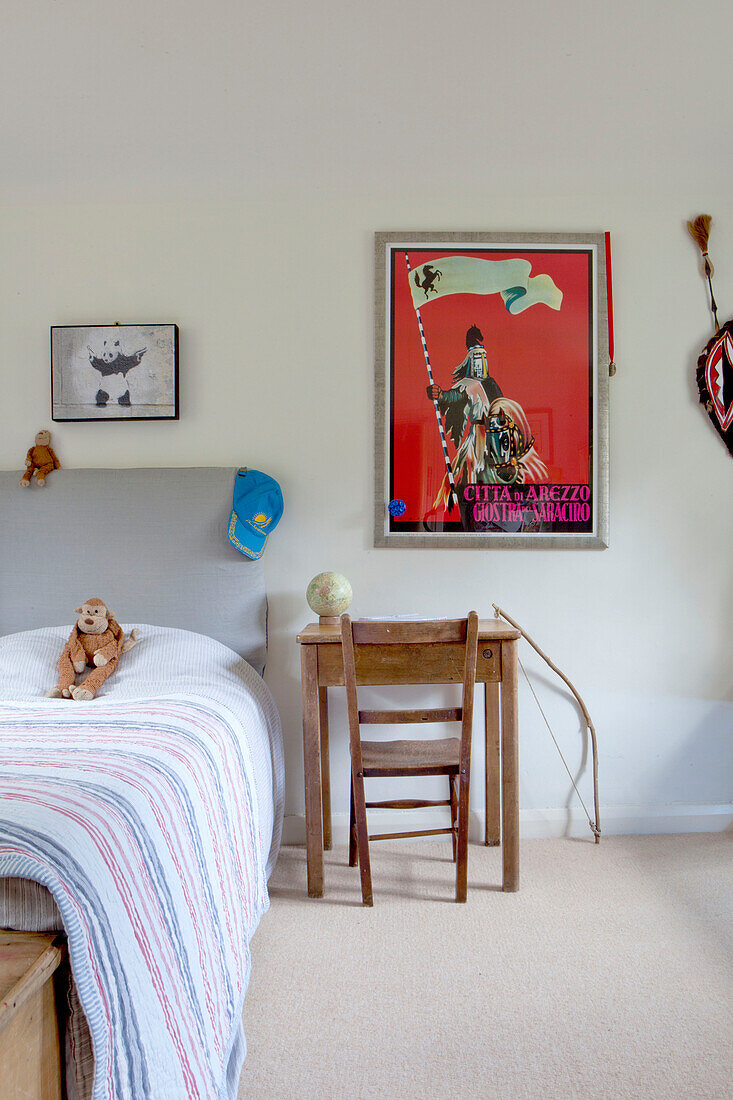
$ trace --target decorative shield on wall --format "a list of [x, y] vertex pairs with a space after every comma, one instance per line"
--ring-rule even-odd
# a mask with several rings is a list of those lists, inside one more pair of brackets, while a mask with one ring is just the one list
[[709, 256], [708, 246], [712, 217], [703, 213], [687, 223], [688, 232], [700, 249], [702, 260], [702, 273], [709, 289], [710, 309], [715, 325], [715, 334], [703, 349], [698, 360], [696, 374], [700, 400], [705, 407], [715, 429], [723, 440], [730, 454], [733, 455], [733, 319], [720, 326], [718, 318], [718, 309], [714, 294], [712, 282], [714, 268]]
[[729, 452], [733, 455], [733, 319], [724, 324], [720, 330], [710, 340], [703, 350], [698, 360], [697, 373], [697, 381], [701, 400], [715, 428], [725, 443]]

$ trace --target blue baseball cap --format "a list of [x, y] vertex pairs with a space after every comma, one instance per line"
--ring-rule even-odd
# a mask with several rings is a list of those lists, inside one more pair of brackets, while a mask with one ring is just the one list
[[228, 526], [228, 538], [232, 545], [239, 551], [250, 558], [256, 559], [262, 555], [268, 536], [277, 525], [283, 513], [283, 499], [279, 484], [269, 475], [256, 470], [241, 467], [236, 474], [233, 496], [233, 507]]

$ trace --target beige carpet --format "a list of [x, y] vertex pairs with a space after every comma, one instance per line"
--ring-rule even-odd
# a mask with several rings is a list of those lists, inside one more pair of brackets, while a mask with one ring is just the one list
[[272, 906], [252, 941], [253, 973], [244, 1016], [248, 1045], [239, 1098], [423, 1098], [434, 1097], [665, 1099], [733, 1098], [731, 1046], [733, 955], [731, 837], [717, 835], [604, 838], [600, 846], [573, 840], [528, 841], [521, 844], [521, 891], [513, 896], [500, 893], [500, 852], [471, 845], [469, 857], [469, 898], [464, 907], [453, 903], [454, 869], [445, 842], [390, 842], [372, 846], [374, 909], [361, 909], [358, 871], [347, 868], [344, 848], [326, 854], [326, 898], [310, 901], [305, 895], [305, 854], [302, 848], [284, 848], [271, 883]]

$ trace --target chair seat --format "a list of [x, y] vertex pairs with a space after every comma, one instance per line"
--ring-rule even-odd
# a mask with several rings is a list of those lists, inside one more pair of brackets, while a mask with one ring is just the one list
[[460, 739], [456, 737], [436, 740], [407, 740], [372, 742], [361, 741], [363, 773], [365, 777], [376, 776], [388, 776], [447, 775], [458, 774], [460, 759]]

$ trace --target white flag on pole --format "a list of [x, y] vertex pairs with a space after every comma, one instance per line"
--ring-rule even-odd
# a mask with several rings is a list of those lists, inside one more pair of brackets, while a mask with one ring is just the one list
[[499, 293], [509, 313], [516, 315], [536, 304], [543, 304], [555, 310], [560, 310], [563, 295], [550, 276], [543, 274], [530, 278], [531, 262], [520, 258], [492, 261], [466, 255], [453, 255], [434, 260], [414, 268], [409, 279], [415, 309], [421, 309], [430, 302], [451, 294], [468, 293], [484, 295]]

